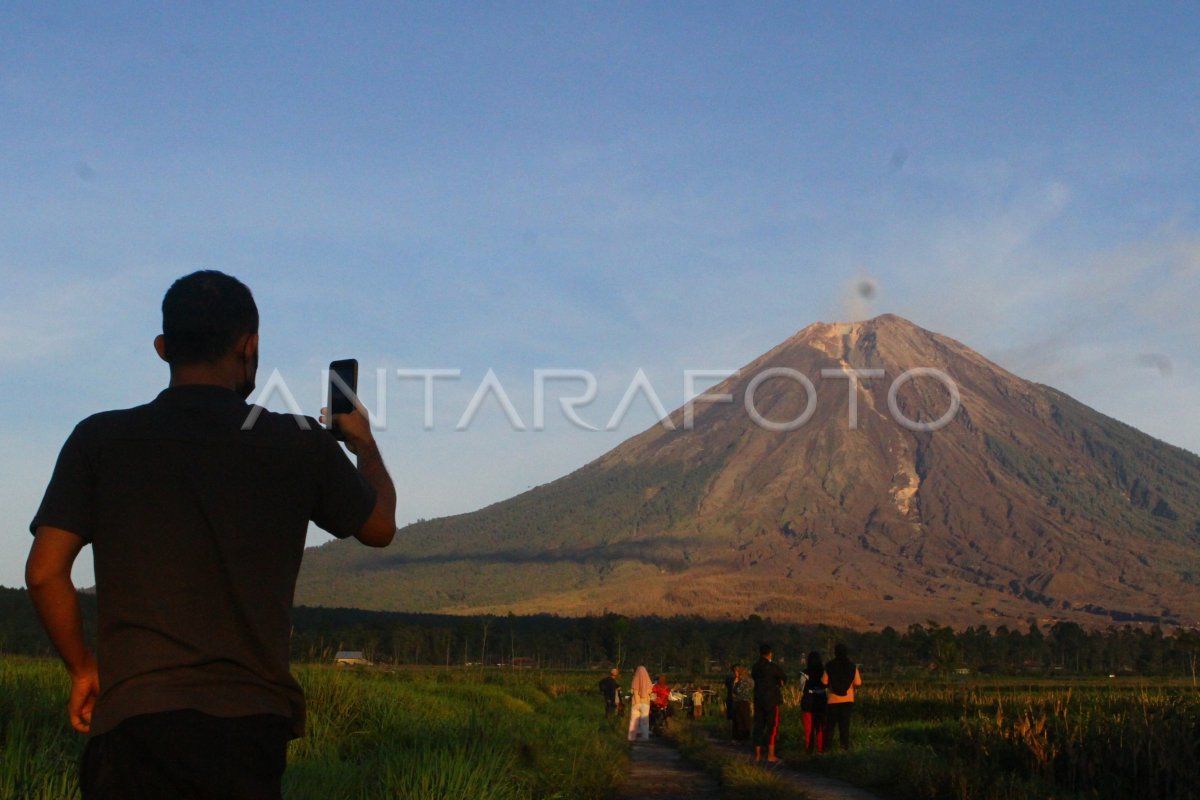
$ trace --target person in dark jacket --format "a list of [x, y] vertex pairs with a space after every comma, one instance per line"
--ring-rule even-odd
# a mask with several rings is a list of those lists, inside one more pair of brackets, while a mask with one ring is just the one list
[[618, 681], [619, 669], [615, 667], [610, 670], [610, 674], [598, 682], [599, 690], [604, 699], [606, 718], [619, 713], [620, 695], [620, 690]]
[[813, 651], [808, 654], [801, 705], [805, 735], [805, 748], [807, 753], [824, 753], [826, 748], [825, 728], [826, 696], [826, 688], [823, 682], [825, 669], [819, 652]]
[[754, 682], [754, 728], [753, 739], [755, 747], [755, 762], [761, 762], [765, 748], [767, 755], [767, 761], [771, 763], [779, 762], [775, 752], [779, 723], [779, 710], [782, 703], [781, 687], [786, 681], [786, 676], [783, 670], [773, 662], [773, 652], [770, 644], [764, 642], [760, 647], [760, 658], [753, 667], [751, 676]]
[[835, 647], [835, 658], [826, 663], [823, 681], [828, 690], [825, 739], [831, 748], [834, 727], [838, 728], [840, 744], [843, 750], [850, 749], [849, 726], [851, 713], [855, 698], [855, 689], [863, 684], [857, 665], [849, 660], [846, 646], [839, 642]]
[[731, 740], [736, 743], [743, 743], [750, 738], [751, 731], [752, 707], [754, 692], [754, 682], [745, 666], [736, 664], [734, 668], [735, 676], [731, 692]]

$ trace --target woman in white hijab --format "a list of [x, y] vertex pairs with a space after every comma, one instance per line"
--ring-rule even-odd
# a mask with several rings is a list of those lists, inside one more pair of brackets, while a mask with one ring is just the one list
[[631, 715], [628, 734], [629, 741], [650, 739], [649, 719], [650, 715], [650, 700], [653, 684], [645, 667], [639, 665], [634, 674], [631, 686]]

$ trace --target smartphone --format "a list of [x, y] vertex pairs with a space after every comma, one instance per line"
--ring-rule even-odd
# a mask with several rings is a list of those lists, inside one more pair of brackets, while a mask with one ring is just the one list
[[347, 414], [354, 411], [357, 391], [358, 363], [356, 359], [345, 359], [331, 362], [329, 368], [328, 402], [327, 427], [336, 439], [344, 441], [345, 437], [334, 423], [333, 417], [337, 414]]

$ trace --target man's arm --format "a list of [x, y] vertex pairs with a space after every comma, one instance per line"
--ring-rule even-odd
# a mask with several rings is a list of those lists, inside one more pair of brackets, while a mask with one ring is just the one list
[[84, 539], [68, 531], [47, 526], [39, 526], [26, 565], [26, 583], [38, 617], [71, 676], [72, 686], [68, 709], [71, 724], [78, 731], [85, 733], [89, 731], [95, 700], [99, 692], [99, 681], [95, 658], [84, 641], [82, 619], [77, 593], [71, 579], [71, 570], [75, 560], [85, 543]]
[[[352, 413], [336, 415], [335, 423], [345, 437], [346, 446], [356, 456], [358, 470], [376, 492], [376, 501], [370, 516], [355, 536], [360, 542], [373, 547], [385, 547], [392, 542], [396, 530], [395, 517], [397, 498], [393, 482], [388, 474], [370, 428], [366, 414], [360, 409]], [[326, 410], [322, 409], [321, 422], [325, 421]]]
[[386, 470], [380, 453], [372, 438], [368, 445], [355, 450], [358, 469], [376, 491], [376, 502], [371, 514], [355, 537], [361, 542], [372, 547], [385, 547], [392, 542], [396, 530], [395, 519], [397, 500], [394, 485]]

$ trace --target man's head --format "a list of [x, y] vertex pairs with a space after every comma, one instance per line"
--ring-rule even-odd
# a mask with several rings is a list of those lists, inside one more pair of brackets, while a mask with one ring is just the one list
[[619, 674], [619, 669], [615, 667], [610, 670], [610, 676], [614, 678], [616, 678]]
[[771, 644], [765, 642], [760, 644], [759, 651], [761, 657], [770, 660], [773, 656], [773, 652]]
[[846, 659], [848, 656], [848, 649], [844, 643], [837, 643], [834, 649], [835, 657], [841, 659]]
[[162, 301], [163, 331], [154, 343], [159, 354], [171, 367], [173, 376], [182, 369], [201, 370], [223, 367], [236, 391], [246, 398], [253, 389], [258, 355], [258, 311], [250, 290], [237, 279], [217, 271], [207, 270], [192, 273], [177, 280], [167, 291]]

